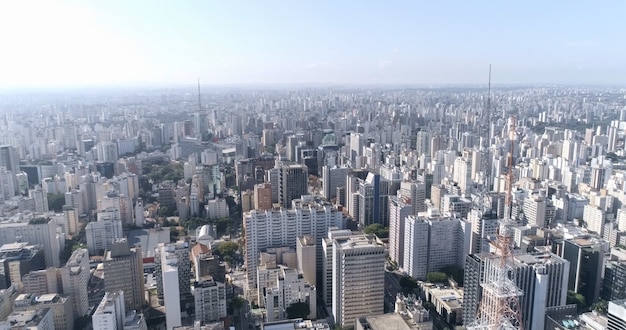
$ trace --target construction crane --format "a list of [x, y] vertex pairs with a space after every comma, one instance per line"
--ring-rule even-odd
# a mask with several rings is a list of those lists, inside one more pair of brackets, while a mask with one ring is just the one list
[[477, 313], [477, 320], [467, 328], [474, 330], [485, 330], [524, 329], [519, 300], [523, 293], [517, 286], [514, 276], [512, 255], [513, 245], [513, 231], [511, 227], [515, 224], [511, 217], [512, 201], [512, 186], [514, 182], [513, 159], [516, 137], [516, 116], [511, 116], [509, 120], [509, 140], [510, 146], [507, 159], [508, 171], [506, 178], [506, 190], [504, 218], [500, 222], [495, 243], [496, 251], [496, 262], [486, 267], [484, 283], [481, 284], [483, 290], [482, 297]]

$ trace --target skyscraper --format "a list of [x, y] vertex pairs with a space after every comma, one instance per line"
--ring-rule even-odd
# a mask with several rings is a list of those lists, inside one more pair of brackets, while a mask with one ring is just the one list
[[[550, 307], [564, 306], [566, 302], [568, 279], [567, 275], [570, 269], [570, 263], [557, 255], [544, 251], [531, 253], [514, 255], [512, 260], [506, 262], [514, 275], [514, 282], [520, 291], [520, 306], [524, 329], [544, 329], [545, 310]], [[475, 319], [478, 311], [478, 304], [489, 287], [486, 283], [491, 283], [496, 275], [497, 268], [501, 262], [500, 258], [492, 253], [483, 254], [471, 255], [466, 258], [463, 315], [465, 323]]]
[[354, 235], [349, 237], [334, 239], [333, 244], [333, 286], [332, 311], [336, 324], [343, 327], [353, 325], [357, 317], [373, 314], [383, 314], [384, 306], [385, 249], [382, 243], [377, 242], [373, 236], [363, 235]]
[[122, 290], [125, 294], [124, 298], [127, 309], [141, 311], [144, 301], [143, 259], [140, 247], [130, 248], [126, 239], [117, 239], [111, 247], [111, 249], [106, 251], [104, 257], [104, 270], [105, 278], [104, 282], [106, 291], [117, 291]]
[[298, 199], [303, 195], [308, 195], [308, 170], [305, 165], [297, 164], [280, 164], [280, 173], [278, 185], [278, 193], [279, 203], [285, 207], [289, 207], [294, 199]]
[[390, 258], [398, 264], [398, 267], [402, 268], [404, 264], [404, 250], [405, 226], [406, 218], [412, 214], [412, 206], [405, 203], [399, 198], [396, 196], [391, 196], [389, 200], [390, 205], [389, 208], [390, 212], [389, 231], [389, 252]]
[[157, 295], [160, 303], [163, 304], [166, 299], [165, 294], [167, 284], [164, 277], [165, 262], [171, 259], [176, 261], [173, 265], [167, 269], [177, 268], [177, 276], [179, 296], [178, 300], [187, 302], [191, 296], [190, 288], [191, 280], [191, 271], [190, 250], [189, 243], [184, 241], [178, 241], [180, 242], [167, 244], [160, 243], [154, 251], [155, 255], [156, 280], [157, 284]]

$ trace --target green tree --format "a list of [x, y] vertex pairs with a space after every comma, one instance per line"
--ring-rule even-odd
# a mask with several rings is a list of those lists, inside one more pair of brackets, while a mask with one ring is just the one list
[[567, 304], [576, 304], [579, 312], [583, 311], [586, 307], [585, 298], [583, 295], [576, 293], [572, 290], [568, 290], [567, 295]]
[[427, 281], [431, 283], [439, 283], [446, 282], [448, 278], [448, 277], [445, 273], [441, 272], [431, 272], [427, 274]]
[[403, 276], [399, 281], [400, 286], [401, 286], [406, 293], [412, 292], [414, 290], [418, 288], [418, 284], [416, 280], [413, 278], [409, 276]]
[[62, 212], [63, 208], [65, 204], [65, 195], [63, 194], [49, 194], [51, 193], [47, 194], [48, 204], [48, 209], [51, 211], [58, 212]]
[[239, 244], [233, 241], [227, 241], [219, 244], [216, 248], [215, 253], [222, 258], [222, 260], [230, 262], [236, 258], [238, 251], [240, 247]]
[[593, 310], [601, 314], [606, 315], [608, 311], [608, 302], [604, 300], [599, 300], [599, 301], [595, 303], [591, 306], [592, 310]]
[[453, 278], [461, 287], [463, 286], [464, 278], [464, 270], [461, 268], [455, 265], [450, 265], [443, 267], [440, 271], [444, 273], [449, 277]]
[[384, 227], [380, 224], [373, 224], [366, 226], [363, 230], [364, 233], [369, 234], [374, 234], [380, 238], [388, 238], [389, 236], [389, 229], [385, 227]]
[[286, 310], [287, 316], [289, 319], [304, 318], [302, 319], [307, 318], [307, 317], [310, 313], [310, 311], [309, 304], [302, 302], [292, 303]]

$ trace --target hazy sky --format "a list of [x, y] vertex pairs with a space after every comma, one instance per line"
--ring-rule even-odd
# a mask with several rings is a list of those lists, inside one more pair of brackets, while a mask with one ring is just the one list
[[137, 1], [20, 1], [0, 1], [0, 88], [132, 84], [193, 84], [198, 76], [205, 84], [265, 83], [486, 83], [489, 62], [493, 65], [493, 83], [580, 83], [603, 84], [626, 83], [626, 1], [620, 1], [435, 1], [380, 1], [376, 0], [346, 1]]

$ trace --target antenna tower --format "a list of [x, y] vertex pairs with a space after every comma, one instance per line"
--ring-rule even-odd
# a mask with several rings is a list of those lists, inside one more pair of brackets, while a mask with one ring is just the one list
[[516, 119], [513, 115], [509, 120], [509, 134], [510, 148], [507, 159], [508, 171], [506, 178], [506, 205], [504, 217], [500, 223], [496, 243], [496, 262], [485, 265], [485, 281], [481, 284], [483, 291], [477, 317], [474, 323], [467, 329], [478, 330], [485, 330], [524, 329], [519, 300], [523, 293], [516, 285], [512, 256], [513, 235], [512, 228], [514, 224], [511, 218], [512, 194], [511, 194], [514, 177], [513, 166], [513, 156], [515, 148], [516, 138], [515, 127]]
[[202, 111], [201, 99], [200, 82], [199, 77], [197, 81], [198, 83], [198, 101], [199, 111]]

